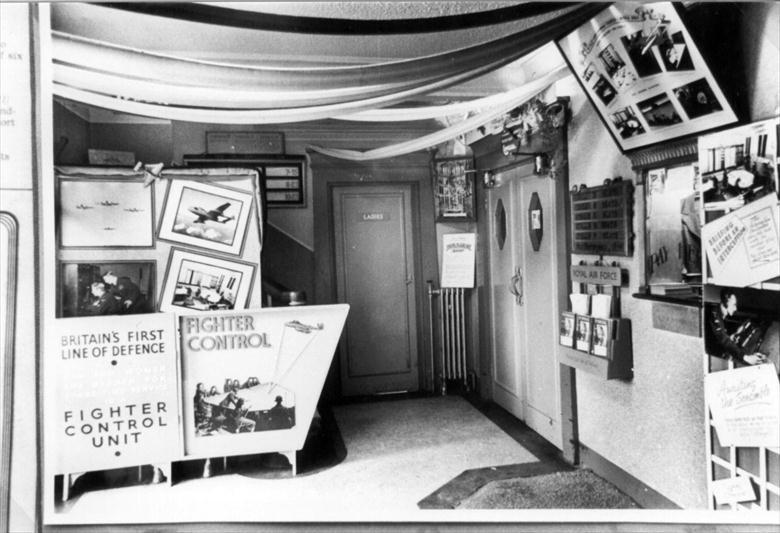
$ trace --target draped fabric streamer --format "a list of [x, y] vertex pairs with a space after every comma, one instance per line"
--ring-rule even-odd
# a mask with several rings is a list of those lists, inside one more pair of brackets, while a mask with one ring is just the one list
[[503, 23], [510, 21], [543, 15], [555, 11], [562, 10], [574, 4], [566, 2], [527, 2], [491, 10], [437, 17], [423, 17], [411, 19], [398, 19], [376, 20], [327, 18], [283, 15], [198, 3], [133, 2], [129, 3], [108, 3], [106, 7], [174, 19], [239, 28], [268, 31], [337, 35], [369, 35], [392, 34], [427, 33], [459, 30]]
[[603, 9], [604, 3], [583, 3], [566, 10], [564, 15], [541, 22], [523, 31], [473, 46], [418, 58], [354, 66], [287, 68], [264, 65], [245, 66], [184, 58], [122, 46], [56, 31], [52, 31], [53, 49], [54, 95], [72, 100], [125, 113], [189, 122], [237, 124], [279, 124], [332, 118], [369, 121], [419, 120], [490, 109], [460, 123], [419, 139], [363, 153], [312, 147], [331, 156], [362, 160], [389, 157], [439, 144], [485, 123], [538, 92], [561, 75], [561, 69], [507, 93], [461, 104], [413, 109], [378, 109], [470, 80], [522, 58], [552, 40], [567, 33]]
[[515, 93], [513, 98], [502, 105], [491, 109], [451, 126], [430, 134], [408, 141], [363, 152], [359, 151], [339, 149], [331, 149], [314, 145], [307, 146], [308, 149], [336, 158], [357, 161], [363, 161], [387, 158], [410, 153], [428, 148], [447, 141], [477, 128], [506, 113], [513, 108], [529, 99], [547, 87], [552, 83], [568, 74], [568, 69], [562, 66], [542, 78], [525, 85]]

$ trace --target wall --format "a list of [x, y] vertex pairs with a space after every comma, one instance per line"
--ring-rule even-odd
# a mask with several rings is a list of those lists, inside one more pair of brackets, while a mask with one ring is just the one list
[[[629, 273], [629, 285], [621, 289], [622, 313], [633, 322], [634, 378], [631, 382], [605, 381], [577, 371], [577, 392], [580, 441], [586, 446], [684, 508], [706, 508], [706, 464], [705, 451], [702, 346], [701, 339], [652, 328], [652, 302], [631, 298], [644, 278], [643, 253], [644, 245], [642, 221], [644, 190], [640, 185], [635, 189], [634, 256], [629, 258], [605, 256], [606, 261], [618, 261]], [[778, 97], [778, 22], [780, 18], [780, 5], [776, 3], [741, 4], [742, 49], [748, 120], [753, 121], [777, 115], [780, 104]], [[634, 179], [629, 159], [621, 154], [574, 78], [570, 77], [558, 83], [557, 94], [571, 94], [573, 117], [569, 132], [571, 184], [600, 185], [604, 179], [619, 176]], [[592, 262], [597, 257], [571, 254], [572, 265], [583, 259]]]
[[56, 165], [83, 165], [88, 164], [88, 151], [90, 147], [90, 126], [88, 122], [63, 106], [55, 103], [53, 107], [53, 128], [56, 133], [55, 148], [61, 141], [66, 142], [63, 148], [54, 154]]

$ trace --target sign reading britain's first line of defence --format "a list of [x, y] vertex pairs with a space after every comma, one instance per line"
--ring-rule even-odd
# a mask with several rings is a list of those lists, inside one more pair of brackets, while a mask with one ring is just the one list
[[176, 337], [173, 316], [164, 314], [57, 319], [52, 335], [58, 349], [48, 352], [45, 368], [47, 389], [46, 399], [47, 441], [54, 443], [45, 447], [58, 473], [99, 470], [174, 460], [178, 454], [179, 437], [176, 356]]

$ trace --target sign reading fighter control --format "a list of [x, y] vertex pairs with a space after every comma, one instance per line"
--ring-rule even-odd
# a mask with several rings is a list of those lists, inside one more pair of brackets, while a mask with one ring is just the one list
[[180, 318], [184, 455], [190, 457], [203, 457], [272, 451], [294, 451], [302, 447], [346, 316], [348, 305], [272, 309], [226, 313], [184, 316]]

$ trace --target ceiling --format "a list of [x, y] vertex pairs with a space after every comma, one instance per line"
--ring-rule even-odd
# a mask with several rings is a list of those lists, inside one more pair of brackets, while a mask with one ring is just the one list
[[[246, 29], [176, 19], [118, 9], [103, 5], [84, 3], [54, 2], [51, 6], [53, 30], [145, 50], [188, 58], [236, 64], [262, 63], [283, 66], [347, 65], [373, 63], [420, 57], [461, 48], [488, 41], [523, 30], [539, 22], [553, 17], [556, 13], [473, 28], [436, 32], [370, 35], [327, 35]], [[251, 11], [290, 16], [372, 20], [415, 19], [470, 14], [523, 4], [517, 1], [416, 1], [411, 2], [242, 2], [205, 4], [247, 12]], [[529, 77], [556, 68], [563, 60], [552, 45], [548, 50], [533, 62], [523, 66], [515, 62], [482, 77], [417, 98], [415, 103], [439, 103], [466, 100], [501, 92], [523, 84]]]

